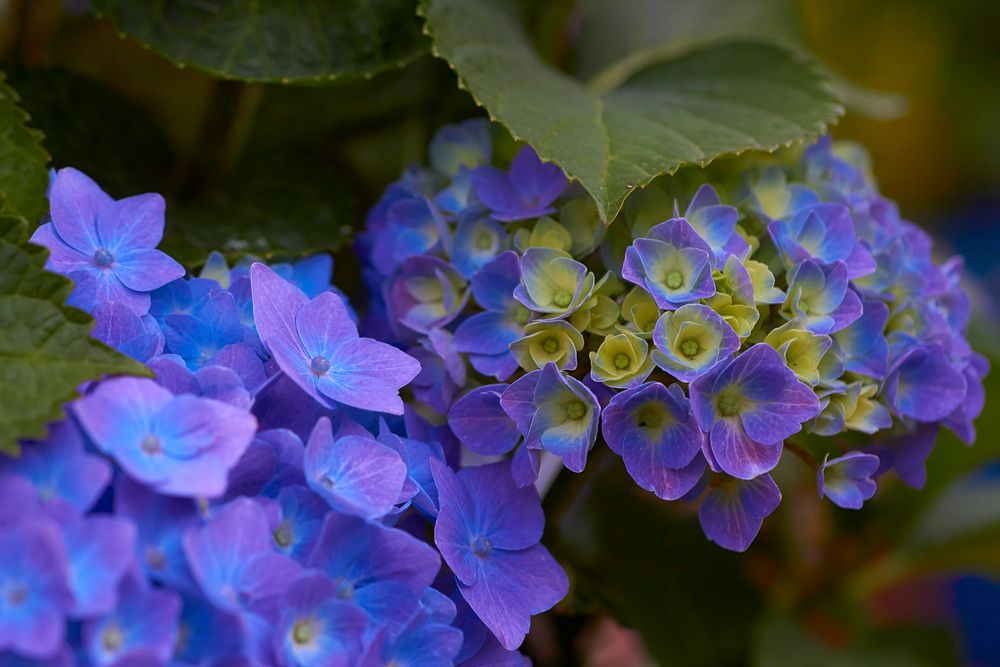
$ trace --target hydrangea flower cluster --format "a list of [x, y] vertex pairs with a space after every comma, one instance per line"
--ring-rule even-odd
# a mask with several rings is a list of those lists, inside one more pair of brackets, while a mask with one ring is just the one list
[[[875, 494], [878, 477], [893, 469], [908, 485], [922, 486], [925, 461], [942, 426], [972, 444], [975, 419], [982, 409], [986, 362], [965, 340], [970, 304], [960, 285], [961, 258], [934, 263], [930, 238], [877, 191], [862, 151], [823, 139], [787, 161], [760, 159], [733, 179], [675, 178], [669, 192], [654, 185], [632, 196], [623, 215], [605, 228], [587, 194], [524, 145], [505, 169], [495, 164], [488, 123], [474, 120], [440, 130], [430, 145], [430, 167], [412, 168], [390, 186], [370, 213], [359, 243], [372, 299], [364, 326], [422, 361], [413, 394], [420, 408], [446, 422], [465, 449], [488, 460], [507, 461], [516, 488], [545, 487], [538, 474], [548, 460], [580, 473], [595, 445], [612, 449], [638, 485], [665, 500], [695, 504], [705, 536], [728, 550], [745, 551], [782, 497], [771, 474], [788, 451], [815, 468], [819, 495], [844, 508], [856, 509]], [[473, 573], [449, 561], [462, 587]]]
[[[408, 384], [448, 406], [453, 398], [440, 379], [448, 376], [452, 389], [465, 383], [448, 352], [452, 338], [435, 324], [442, 317], [430, 308], [412, 320], [427, 323], [427, 347], [412, 354], [360, 334], [352, 308], [330, 282], [333, 261], [326, 255], [270, 265], [249, 258], [233, 267], [214, 253], [197, 276], [186, 276], [182, 267], [156, 248], [164, 230], [164, 201], [156, 194], [113, 200], [87, 176], [68, 167], [51, 175], [51, 218], [39, 227], [32, 240], [50, 249], [48, 267], [77, 281], [70, 301], [96, 318], [95, 337], [148, 365], [150, 378], [111, 378], [87, 384], [42, 442], [25, 442], [20, 458], [0, 456], [0, 659], [3, 665], [251, 665], [255, 666], [524, 665], [528, 661], [518, 651], [533, 615], [549, 609], [567, 593], [567, 576], [540, 542], [545, 518], [535, 489], [515, 485], [509, 461], [458, 471], [459, 446], [448, 428], [403, 402], [399, 391]], [[436, 270], [428, 270], [427, 294], [438, 286]]]

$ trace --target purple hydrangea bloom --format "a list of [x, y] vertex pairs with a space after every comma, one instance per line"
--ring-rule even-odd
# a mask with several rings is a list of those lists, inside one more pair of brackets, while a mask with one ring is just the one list
[[179, 616], [181, 609], [181, 598], [173, 592], [151, 587], [144, 581], [129, 576], [122, 584], [119, 605], [111, 614], [86, 622], [83, 628], [83, 642], [91, 662], [94, 666], [119, 665], [165, 664], [172, 657], [177, 637]]
[[831, 264], [823, 264], [810, 258], [798, 264], [790, 273], [786, 300], [781, 309], [788, 318], [797, 317], [809, 331], [819, 334], [833, 333], [845, 328], [861, 317], [863, 308], [861, 300], [855, 291], [848, 286], [847, 266], [843, 261], [837, 261]]
[[374, 636], [359, 663], [359, 667], [390, 667], [406, 665], [419, 665], [423, 667], [451, 667], [462, 646], [463, 636], [461, 631], [444, 623], [434, 622], [417, 615], [399, 634], [391, 635], [382, 630]]
[[311, 553], [319, 534], [323, 519], [329, 510], [329, 506], [322, 498], [307, 487], [299, 485], [289, 485], [282, 488], [275, 499], [273, 509], [269, 516], [272, 537], [278, 550], [297, 560], [302, 561]]
[[650, 382], [615, 395], [602, 413], [602, 432], [609, 447], [623, 458], [627, 471], [639, 486], [666, 500], [675, 500], [687, 494], [699, 482], [705, 467], [705, 461], [701, 454], [705, 438], [693, 416], [689, 401], [678, 384], [667, 387], [658, 382]]
[[164, 335], [155, 319], [148, 313], [140, 317], [128, 307], [119, 302], [103, 302], [96, 305], [92, 313], [95, 320], [95, 325], [92, 336], [127, 355], [141, 362], [145, 362], [162, 351], [165, 343]]
[[[73, 603], [73, 596], [69, 586], [68, 563], [62, 536], [55, 522], [36, 517], [21, 517], [26, 519], [12, 526], [0, 526], [0, 605], [0, 651], [14, 651], [30, 658], [44, 659], [55, 656], [61, 648], [65, 632], [65, 615]], [[4, 503], [11, 502], [5, 495]]]
[[702, 430], [709, 434], [709, 461], [717, 465], [719, 469], [739, 479], [750, 480], [773, 469], [780, 458], [784, 439], [801, 430], [802, 423], [816, 416], [820, 410], [820, 403], [813, 390], [799, 380], [774, 349], [764, 343], [755, 345], [732, 360], [717, 366], [690, 384], [690, 399], [695, 417]]
[[773, 221], [768, 226], [768, 231], [787, 266], [791, 267], [807, 259], [813, 258], [824, 263], [832, 263], [839, 260], [845, 262], [848, 278], [855, 279], [873, 273], [876, 267], [875, 261], [867, 247], [857, 240], [853, 221], [848, 207], [839, 203], [818, 203], [800, 210], [790, 219]]
[[889, 346], [883, 331], [889, 317], [889, 309], [883, 302], [865, 299], [863, 303], [863, 312], [860, 318], [848, 326], [833, 334], [832, 338], [837, 344], [836, 351], [846, 370], [880, 380], [884, 378], [888, 370], [889, 354]]
[[80, 512], [85, 512], [91, 508], [106, 488], [111, 478], [111, 466], [104, 458], [85, 453], [83, 437], [72, 417], [49, 425], [49, 433], [45, 440], [25, 442], [19, 457], [15, 458], [0, 454], [0, 472], [14, 474], [27, 478], [34, 486], [40, 500], [44, 502], [55, 499], [66, 502]]
[[381, 444], [371, 436], [350, 434], [334, 436], [330, 421], [324, 417], [318, 421], [308, 441], [304, 462], [306, 479], [311, 488], [320, 495], [337, 511], [370, 519], [378, 518], [387, 514], [400, 499], [407, 473], [407, 467], [396, 451]]
[[959, 407], [967, 394], [966, 376], [948, 360], [942, 348], [937, 345], [918, 345], [909, 349], [893, 362], [885, 382], [883, 391], [885, 399], [891, 410], [897, 414], [921, 422], [935, 422], [945, 419]]
[[721, 204], [721, 200], [713, 187], [705, 183], [696, 192], [685, 213], [684, 218], [698, 236], [704, 240], [712, 250], [718, 264], [723, 264], [729, 256], [745, 257], [749, 251], [749, 244], [736, 230], [739, 213], [735, 207]]
[[57, 272], [71, 277], [77, 284], [71, 302], [89, 312], [100, 303], [116, 302], [127, 306], [138, 315], [146, 314], [150, 305], [150, 292], [184, 275], [183, 267], [156, 247], [163, 238], [165, 200], [158, 194], [144, 194], [115, 201], [87, 176], [71, 167], [58, 171], [51, 184], [49, 196], [52, 222], [41, 225], [30, 240], [51, 250], [47, 266]]
[[[253, 403], [253, 397], [240, 376], [228, 367], [217, 365], [205, 366], [192, 373], [181, 358], [171, 353], [157, 357], [149, 361], [148, 365], [155, 374], [157, 382], [163, 387], [176, 395], [190, 394], [223, 402], [244, 410], [249, 410]], [[253, 370], [249, 377], [264, 374], [263, 367], [257, 359], [258, 367]], [[258, 378], [251, 387], [255, 388], [264, 382]]]
[[600, 406], [593, 392], [578, 380], [560, 371], [554, 363], [548, 363], [540, 370], [526, 374], [504, 390], [500, 401], [503, 409], [514, 422], [525, 439], [525, 446], [530, 449], [548, 451], [560, 457], [566, 467], [574, 472], [581, 472], [586, 464], [587, 455], [597, 437]]
[[390, 431], [384, 420], [380, 425], [380, 431], [377, 439], [382, 444], [396, 451], [405, 463], [407, 470], [407, 477], [404, 484], [401, 498], [407, 498], [412, 505], [427, 516], [434, 517], [437, 512], [437, 494], [430, 468], [431, 459], [445, 460], [444, 448], [437, 442], [425, 442], [409, 437], [402, 437]]
[[447, 227], [433, 204], [422, 196], [407, 196], [394, 201], [386, 211], [386, 225], [375, 237], [372, 253], [376, 268], [384, 275], [390, 275], [408, 258], [421, 256], [440, 247], [447, 234]]
[[679, 247], [655, 238], [638, 238], [626, 249], [622, 272], [623, 279], [643, 287], [650, 294], [661, 309], [672, 310], [683, 304], [710, 297], [715, 293], [715, 285], [712, 275], [711, 255], [698, 247]]
[[278, 619], [273, 632], [273, 649], [279, 665], [283, 667], [351, 667], [361, 650], [361, 641], [367, 627], [367, 616], [358, 606], [337, 599], [337, 584], [324, 575], [314, 574], [301, 578], [290, 587], [279, 605]]
[[507, 250], [477, 272], [471, 279], [472, 292], [476, 302], [485, 311], [473, 315], [461, 323], [455, 331], [455, 346], [458, 351], [467, 354], [471, 365], [482, 374], [492, 376], [501, 381], [507, 379], [518, 367], [518, 363], [509, 350], [509, 345], [523, 336], [523, 327], [530, 317], [530, 311], [514, 298], [513, 294], [520, 281], [520, 264], [517, 254]]
[[267, 514], [262, 505], [253, 499], [239, 498], [221, 508], [218, 513], [202, 526], [189, 528], [183, 538], [184, 552], [196, 580], [205, 596], [219, 607], [233, 611], [247, 611], [269, 610], [301, 572], [301, 567], [293, 560], [278, 552], [273, 541]]
[[420, 403], [427, 404], [437, 412], [446, 413], [455, 395], [466, 384], [466, 365], [456, 347], [454, 336], [445, 329], [435, 329], [419, 341], [421, 345], [409, 349], [408, 353], [421, 363], [421, 371], [413, 380], [414, 397]]
[[257, 425], [253, 415], [225, 403], [189, 395], [175, 396], [151, 380], [135, 378], [117, 378], [102, 382], [95, 391], [76, 402], [74, 408], [81, 425], [99, 449], [113, 457], [130, 476], [168, 495], [215, 497], [224, 493], [229, 469], [234, 466], [250, 443]]
[[482, 166], [472, 171], [472, 185], [480, 201], [490, 209], [494, 218], [507, 222], [535, 218], [556, 212], [552, 205], [566, 187], [567, 181], [561, 169], [554, 164], [541, 162], [536, 153], [530, 146], [524, 145], [512, 161], [508, 172], [489, 166]]
[[501, 397], [509, 385], [503, 384], [492, 384], [476, 388], [461, 397], [451, 408], [448, 414], [448, 424], [464, 446], [477, 453], [488, 455], [503, 455], [515, 448], [522, 437], [517, 425], [507, 414], [501, 404]]
[[531, 616], [548, 610], [566, 595], [569, 586], [566, 574], [547, 550], [538, 543], [543, 533], [544, 517], [536, 491], [531, 487], [517, 488], [511, 479], [510, 464], [505, 462], [461, 470], [457, 474], [441, 462], [432, 462], [432, 469], [439, 493], [441, 507], [435, 527], [435, 541], [443, 557], [454, 573], [462, 596], [506, 649], [513, 650], [520, 645], [529, 629]]
[[470, 277], [506, 249], [509, 241], [507, 232], [491, 217], [476, 215], [470, 215], [462, 218], [457, 226], [450, 252], [453, 263], [465, 276]]
[[745, 551], [756, 537], [765, 518], [781, 503], [781, 493], [769, 474], [763, 474], [751, 480], [726, 479], [710, 489], [703, 499], [699, 511], [699, 521], [707, 538], [722, 547], [737, 552]]
[[326, 292], [310, 301], [304, 293], [280, 277], [263, 264], [257, 263], [251, 269], [255, 322], [262, 341], [267, 345], [279, 367], [301, 388], [323, 406], [332, 407], [334, 401], [362, 409], [402, 414], [403, 406], [398, 390], [415, 377], [420, 370], [418, 362], [390, 345], [358, 336], [357, 329], [339, 296]]
[[980, 415], [985, 406], [985, 393], [983, 378], [988, 374], [990, 367], [989, 361], [984, 357], [976, 353], [972, 353], [962, 371], [965, 377], [967, 388], [965, 398], [959, 406], [942, 423], [951, 430], [964, 442], [970, 445], [974, 442], [976, 433], [974, 424], [974, 420]]
[[825, 458], [817, 474], [817, 481], [820, 497], [827, 497], [835, 504], [846, 509], [861, 509], [863, 503], [874, 495], [877, 487], [876, 483], [872, 478], [877, 472], [880, 466], [879, 457], [872, 454], [854, 451], [833, 459]]

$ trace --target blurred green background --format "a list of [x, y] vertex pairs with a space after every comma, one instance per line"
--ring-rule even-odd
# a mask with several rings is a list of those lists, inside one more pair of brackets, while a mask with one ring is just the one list
[[[725, 553], [704, 540], [693, 517], [630, 486], [619, 462], [605, 458], [592, 485], [556, 491], [546, 502], [551, 519], [546, 538], [572, 573], [573, 593], [554, 613], [538, 618], [527, 648], [540, 664], [662, 665], [1000, 665], [1000, 381], [995, 373], [987, 379], [987, 403], [972, 450], [946, 434], [928, 461], [928, 485], [918, 492], [889, 479], [862, 512], [850, 513], [819, 502], [810, 473], [791, 462], [779, 471], [786, 499], [747, 555]], [[82, 0], [0, 0], [0, 63], [45, 138], [55, 166], [75, 166], [90, 174], [116, 197], [154, 189], [169, 197], [166, 249], [192, 267], [213, 247], [235, 254], [338, 248], [335, 281], [356, 299], [363, 299], [355, 260], [344, 244], [374, 201], [407, 164], [423, 160], [426, 143], [440, 125], [481, 113], [443, 62], [424, 54], [402, 69], [317, 88], [231, 82], [172, 64], [91, 15]], [[903, 215], [933, 231], [941, 259], [956, 251], [966, 256], [974, 302], [973, 345], [997, 364], [1000, 354], [996, 312], [1000, 309], [1000, 122], [1000, 3], [995, 0], [826, 0], [680, 3], [688, 20], [667, 26], [655, 20], [665, 0], [556, 0], [525, 4], [536, 48], [548, 61], [580, 74], [592, 74], [613, 59], [669, 39], [726, 32], [773, 35], [811, 51], [838, 76], [850, 110], [832, 134], [866, 145], [884, 194], [898, 202]]]

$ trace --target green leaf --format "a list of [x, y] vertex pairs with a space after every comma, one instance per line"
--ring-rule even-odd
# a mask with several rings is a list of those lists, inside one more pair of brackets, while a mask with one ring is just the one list
[[610, 221], [618, 213], [626, 196], [658, 175], [672, 172], [684, 164], [704, 165], [721, 155], [752, 149], [770, 150], [818, 136], [843, 112], [824, 75], [804, 57], [780, 46], [748, 41], [731, 41], [699, 46], [680, 53], [658, 53], [656, 62], [643, 62], [641, 69], [612, 70], [590, 87], [545, 65], [533, 50], [520, 27], [510, 0], [424, 0], [420, 6], [436, 54], [448, 61], [476, 100], [517, 138], [531, 143], [543, 159], [554, 161], [593, 196], [603, 219]]
[[620, 459], [597, 450], [591, 456], [605, 456], [604, 461], [590, 460], [586, 475], [597, 475], [587, 489], [569, 494], [570, 509], [560, 522], [545, 527], [548, 540], [558, 536], [554, 552], [569, 570], [573, 585], [571, 595], [579, 605], [580, 599], [594, 598], [619, 621], [640, 630], [651, 654], [663, 665], [708, 666], [735, 664], [748, 653], [753, 622], [761, 610], [762, 599], [742, 575], [747, 557], [720, 549], [705, 538], [695, 517], [677, 513], [678, 503], [667, 503], [638, 488], [628, 475]]
[[313, 83], [332, 80], [345, 75], [369, 75], [381, 70], [403, 65], [425, 48], [412, 0], [221, 0], [211, 3], [200, 0], [170, 0], [166, 2], [123, 0], [93, 0], [95, 12], [112, 20], [119, 29], [148, 45], [179, 65], [191, 65], [218, 76], [254, 81]]
[[0, 216], [11, 218], [21, 218], [33, 225], [48, 210], [45, 195], [48, 179], [46, 167], [49, 157], [41, 145], [42, 134], [28, 127], [29, 115], [17, 106], [18, 95], [6, 82], [6, 76], [0, 71]]
[[45, 436], [47, 423], [63, 417], [63, 405], [77, 396], [77, 388], [81, 383], [108, 375], [150, 375], [149, 370], [137, 362], [116, 352], [89, 336], [94, 321], [88, 314], [63, 304], [73, 287], [67, 278], [43, 271], [48, 250], [29, 244], [20, 246], [0, 240], [0, 339], [0, 445], [0, 450], [10, 453], [18, 452], [18, 439], [36, 439]]

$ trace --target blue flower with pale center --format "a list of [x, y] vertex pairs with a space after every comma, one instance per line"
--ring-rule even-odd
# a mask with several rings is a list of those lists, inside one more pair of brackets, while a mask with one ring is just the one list
[[390, 275], [408, 258], [422, 255], [441, 247], [447, 239], [447, 227], [433, 203], [421, 196], [407, 196], [398, 199], [389, 206], [385, 214], [385, 226], [375, 235], [372, 250], [373, 266], [384, 275]]
[[802, 261], [811, 258], [827, 263], [842, 261], [846, 264], [848, 278], [854, 279], [873, 273], [876, 268], [875, 261], [867, 247], [857, 240], [853, 221], [848, 207], [838, 203], [818, 203], [798, 211], [791, 219], [773, 221], [768, 226], [768, 231], [787, 266], [792, 267]]
[[706, 305], [688, 304], [675, 310], [663, 313], [657, 321], [653, 333], [653, 342], [656, 348], [651, 354], [655, 364], [683, 382], [689, 382], [712, 369], [715, 365], [731, 356], [740, 346], [739, 338], [731, 326], [717, 313]]
[[363, 609], [337, 598], [337, 585], [323, 574], [306, 575], [294, 583], [283, 597], [279, 606], [278, 618], [273, 631], [273, 650], [281, 665], [289, 667], [350, 667], [361, 651], [363, 637], [369, 623]]
[[451, 259], [456, 268], [469, 278], [509, 246], [509, 234], [491, 217], [472, 214], [462, 218], [457, 227], [451, 245], [450, 253]]
[[798, 264], [790, 273], [786, 299], [781, 308], [783, 315], [788, 319], [797, 318], [813, 333], [828, 334], [840, 331], [860, 318], [863, 311], [862, 302], [858, 295], [848, 284], [847, 268], [844, 262], [838, 261], [831, 264], [823, 264], [810, 258]]
[[130, 659], [135, 660], [137, 665], [146, 660], [155, 664], [164, 664], [172, 658], [177, 637], [181, 598], [174, 592], [149, 586], [146, 581], [128, 577], [122, 585], [119, 605], [112, 613], [85, 623], [83, 629], [83, 642], [92, 665], [101, 667], [114, 664], [130, 664]]
[[407, 329], [424, 335], [434, 329], [446, 326], [459, 315], [467, 303], [469, 296], [466, 277], [453, 265], [437, 257], [421, 254], [407, 259], [393, 278], [385, 286], [385, 299], [390, 317]]
[[722, 204], [717, 192], [710, 184], [704, 184], [697, 190], [683, 217], [693, 229], [709, 246], [719, 264], [724, 263], [729, 256], [734, 255], [742, 260], [749, 254], [750, 246], [736, 228], [739, 214], [735, 207]]
[[705, 461], [701, 454], [705, 439], [691, 411], [690, 404], [679, 385], [671, 384], [668, 388], [658, 382], [650, 382], [614, 395], [602, 414], [602, 433], [610, 448], [622, 457], [629, 474], [639, 486], [666, 500], [675, 500], [687, 494], [701, 479], [705, 466]]
[[430, 143], [428, 150], [431, 164], [438, 172], [453, 176], [463, 169], [470, 170], [489, 163], [492, 156], [492, 144], [489, 131], [489, 123], [486, 119], [478, 118], [443, 127], [436, 132]]
[[760, 170], [753, 179], [748, 179], [748, 188], [750, 192], [750, 207], [764, 218], [765, 222], [790, 218], [801, 209], [819, 202], [819, 197], [811, 188], [798, 183], [789, 183], [785, 172], [780, 166], [771, 166]]

